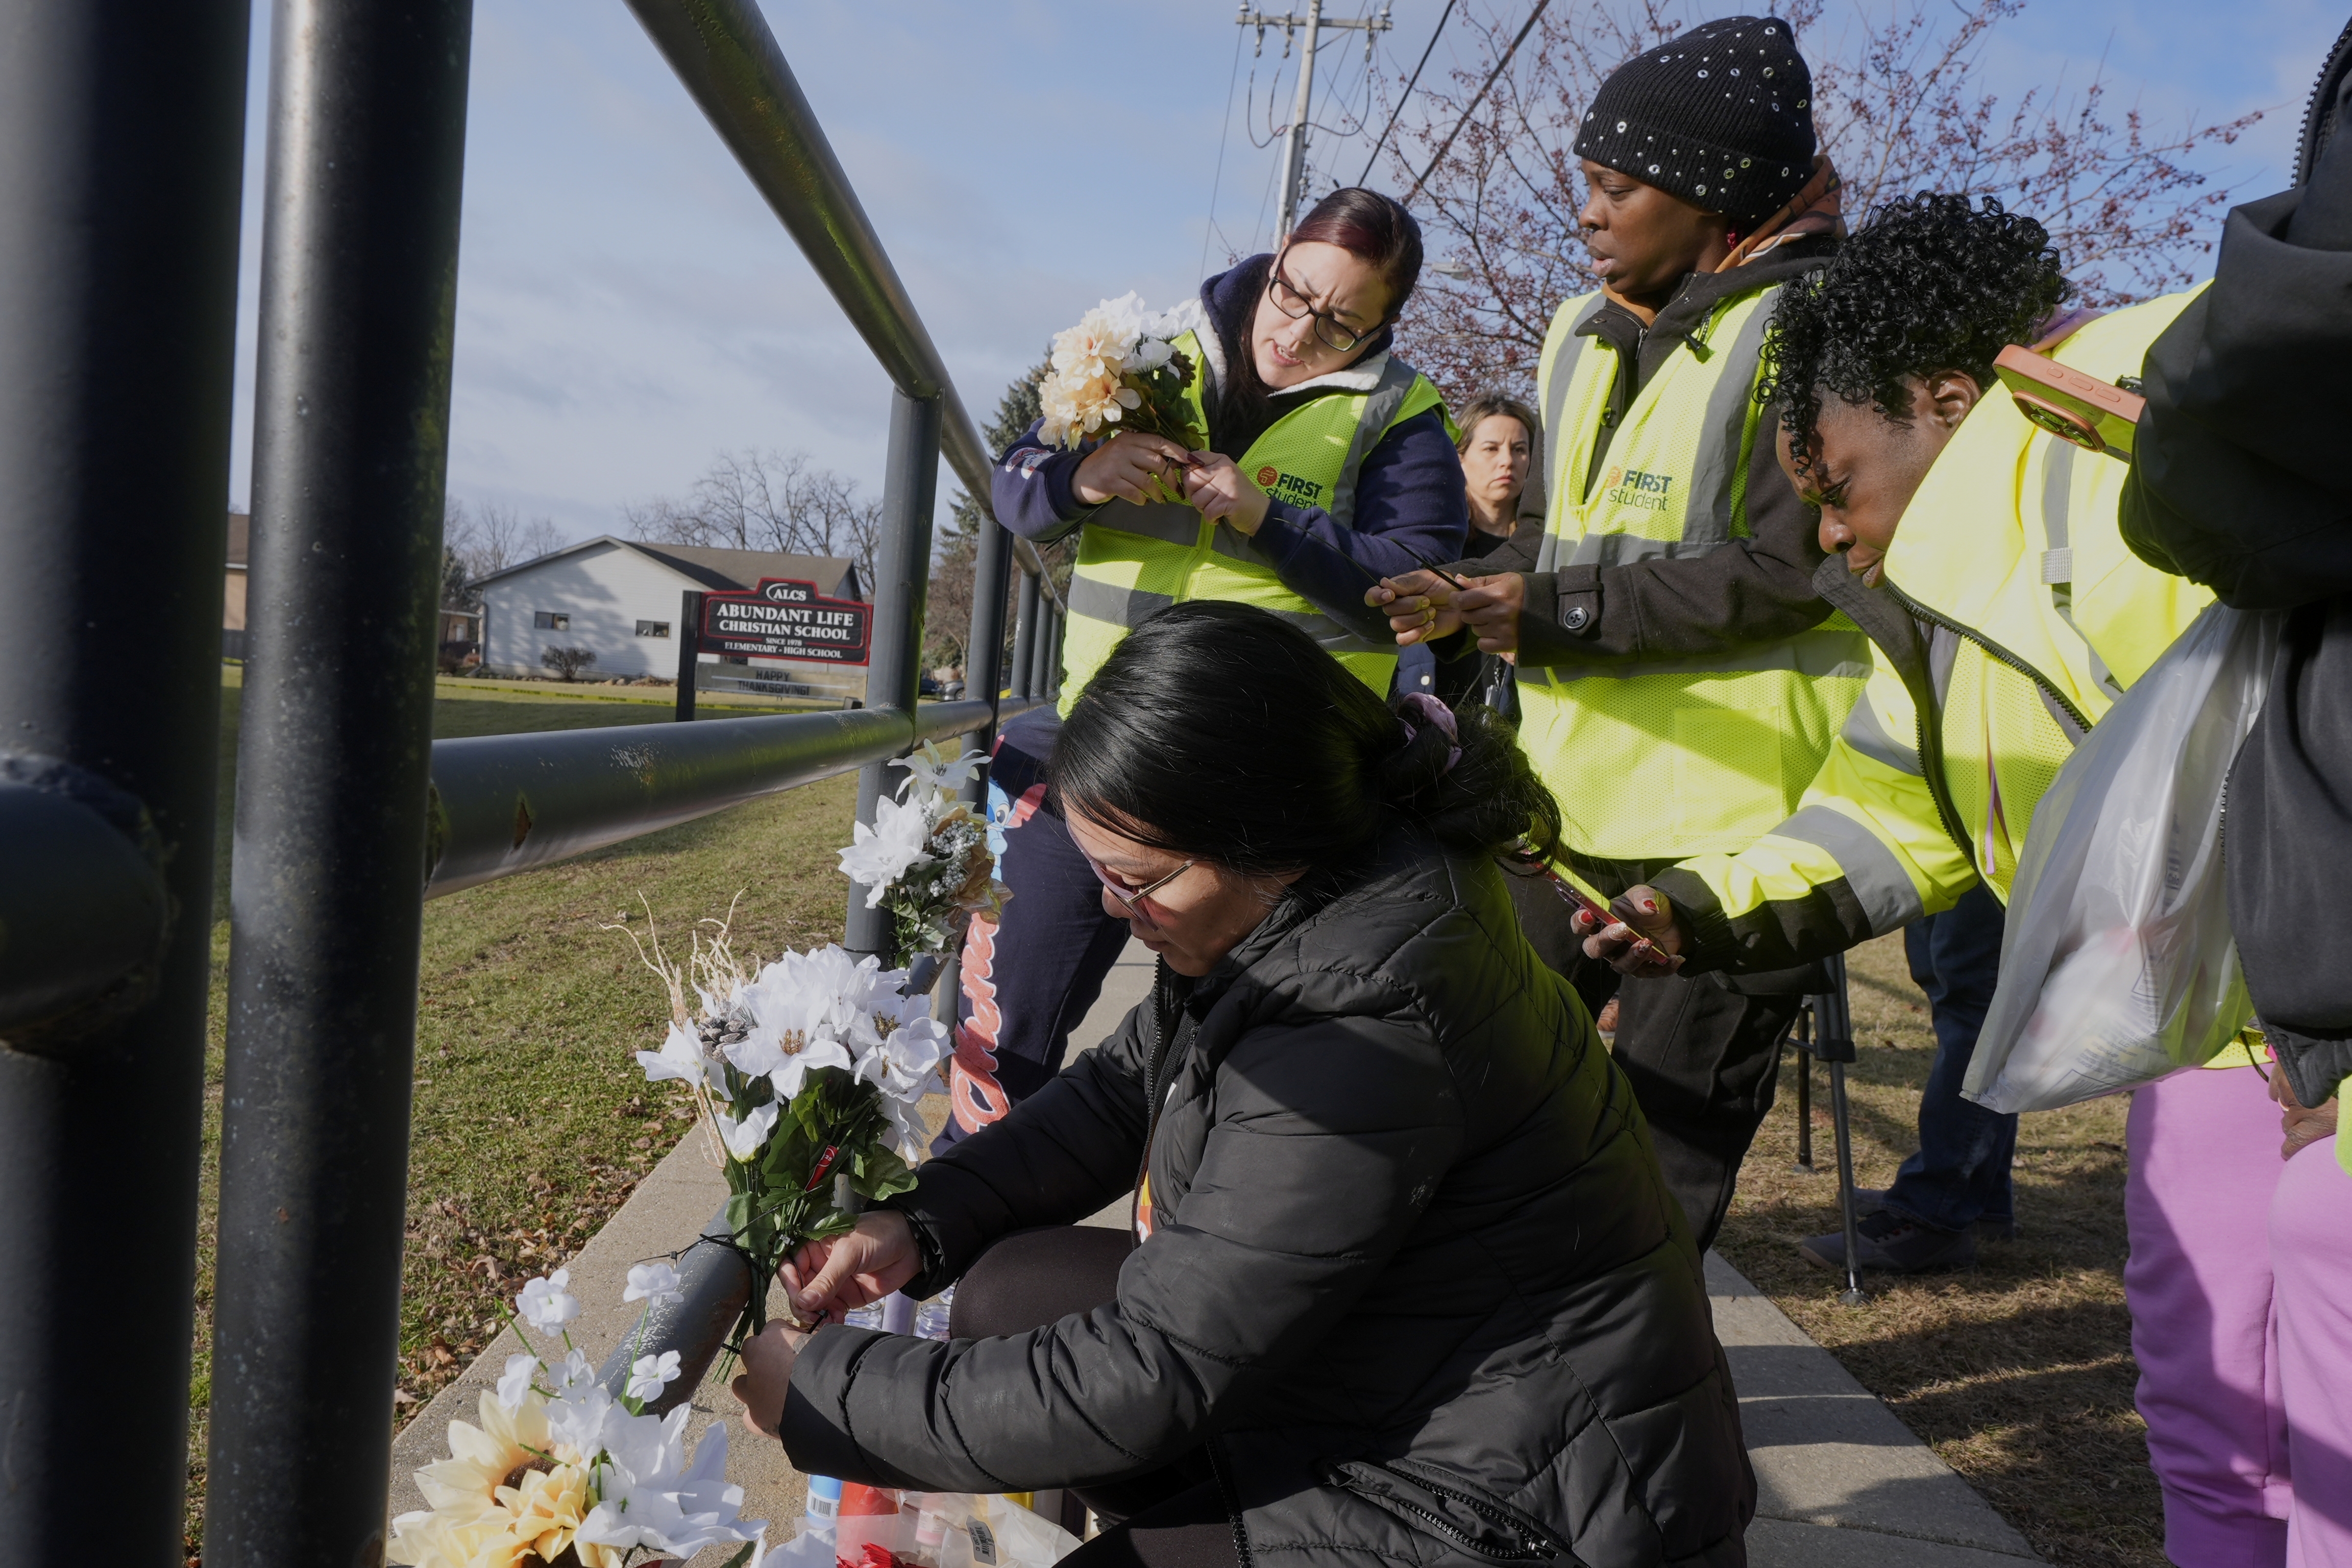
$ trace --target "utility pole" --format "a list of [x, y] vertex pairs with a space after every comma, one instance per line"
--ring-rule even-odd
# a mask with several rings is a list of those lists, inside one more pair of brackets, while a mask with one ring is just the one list
[[1244, 0], [1237, 16], [1237, 25], [1257, 28], [1257, 51], [1262, 53], [1266, 28], [1278, 27], [1284, 30], [1286, 57], [1294, 29], [1305, 30], [1293, 116], [1285, 136], [1281, 192], [1277, 218], [1276, 243], [1288, 236], [1296, 222], [1306, 183], [1306, 152], [1318, 38], [1322, 29], [1363, 31], [1368, 64], [1378, 33], [1391, 29], [1390, 0], [1385, 0], [1380, 16], [1360, 19], [1325, 19], [1322, 0], [1310, 0], [1305, 16], [1287, 14], [1278, 16], [1252, 11]]

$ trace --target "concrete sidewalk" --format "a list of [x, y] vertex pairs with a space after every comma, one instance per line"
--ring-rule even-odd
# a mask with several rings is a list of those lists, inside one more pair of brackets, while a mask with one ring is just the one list
[[[1759, 1514], [1747, 1537], [1750, 1568], [2011, 1568], [2037, 1559], [2022, 1538], [1874, 1396], [1722, 1258], [1705, 1259], [1716, 1327], [1730, 1361], [1759, 1490]], [[667, 1157], [570, 1266], [572, 1291], [584, 1303], [572, 1337], [598, 1363], [636, 1321], [618, 1301], [630, 1264], [667, 1253], [696, 1235], [724, 1196], [724, 1183], [691, 1137]], [[774, 1521], [772, 1543], [790, 1538], [803, 1508], [803, 1485], [772, 1441], [757, 1439], [734, 1420], [740, 1408], [727, 1391], [723, 1357], [694, 1400], [696, 1434], [709, 1418], [731, 1422], [729, 1475], [746, 1489], [745, 1515]], [[445, 1454], [447, 1422], [476, 1419], [480, 1394], [493, 1387], [508, 1356], [520, 1349], [510, 1330], [418, 1414], [394, 1442], [391, 1512], [422, 1508], [411, 1473]], [[1103, 995], [1072, 1036], [1074, 1049], [1091, 1048], [1149, 992], [1154, 967], [1149, 952], [1131, 944], [1108, 979]], [[1122, 1199], [1087, 1222], [1124, 1228], [1128, 1206]], [[716, 1547], [695, 1558], [695, 1568], [713, 1568], [729, 1554]]]

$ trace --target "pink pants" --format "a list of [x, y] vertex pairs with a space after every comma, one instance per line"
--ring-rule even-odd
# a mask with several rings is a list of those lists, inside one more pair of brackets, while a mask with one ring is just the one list
[[2135, 1093], [2128, 1121], [2130, 1172], [2125, 1198], [2131, 1246], [2125, 1275], [2150, 1457], [2165, 1494], [2168, 1557], [2187, 1568], [2352, 1568], [2352, 1180], [2336, 1164], [2332, 1139], [2281, 1162], [2279, 1114], [2260, 1072], [2237, 1068], [2183, 1072]]

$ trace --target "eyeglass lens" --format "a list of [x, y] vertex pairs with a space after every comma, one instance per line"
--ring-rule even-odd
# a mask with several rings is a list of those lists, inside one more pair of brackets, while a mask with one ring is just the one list
[[1328, 347], [1341, 353], [1352, 351], [1362, 340], [1362, 336], [1341, 324], [1328, 313], [1314, 310], [1309, 301], [1276, 268], [1271, 274], [1270, 289], [1277, 308], [1294, 320], [1311, 316], [1315, 336]]

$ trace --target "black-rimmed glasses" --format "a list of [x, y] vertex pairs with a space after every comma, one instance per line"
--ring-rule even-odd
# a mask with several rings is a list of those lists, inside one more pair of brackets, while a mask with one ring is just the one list
[[1293, 320], [1312, 318], [1314, 336], [1325, 345], [1338, 353], [1351, 353], [1379, 328], [1360, 333], [1343, 324], [1328, 312], [1315, 309], [1310, 300], [1287, 280], [1278, 259], [1269, 270], [1268, 295], [1278, 310]]

